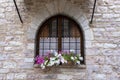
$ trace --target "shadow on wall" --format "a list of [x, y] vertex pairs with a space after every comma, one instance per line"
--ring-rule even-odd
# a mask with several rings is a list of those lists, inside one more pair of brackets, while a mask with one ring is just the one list
[[40, 10], [41, 8], [44, 9], [46, 8], [46, 5], [51, 4], [53, 4], [54, 7], [52, 8], [54, 8], [58, 7], [56, 8], [61, 7], [61, 4], [65, 4], [64, 7], [66, 7], [68, 3], [68, 6], [70, 4], [72, 6], [71, 4], [73, 4], [79, 7], [82, 7], [80, 8], [84, 10], [82, 11], [89, 11], [89, 7], [90, 9], [92, 4], [93, 6], [94, 1], [92, 0], [93, 1], [89, 0], [24, 0], [25, 5], [28, 11], [34, 13], [32, 12], [36, 13], [42, 10]]
[[30, 12], [33, 11], [31, 12], [35, 11], [39, 11], [39, 8], [43, 6], [44, 8], [45, 6], [45, 4], [53, 2], [53, 0], [24, 0], [25, 5], [29, 12], [30, 10]]

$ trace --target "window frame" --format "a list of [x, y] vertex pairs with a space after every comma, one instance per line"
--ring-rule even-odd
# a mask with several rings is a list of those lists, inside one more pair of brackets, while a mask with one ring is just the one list
[[[85, 50], [84, 52], [85, 46], [84, 33], [82, 29], [78, 23], [74, 20], [71, 18], [67, 16], [61, 15], [57, 15], [53, 16], [44, 21], [40, 27], [39, 25], [39, 27], [36, 34], [35, 39], [35, 56], [34, 57], [38, 56], [39, 54], [39, 40], [40, 36], [39, 38], [41, 31], [42, 33], [42, 29], [45, 25], [49, 24], [49, 22], [56, 18], [64, 18], [69, 20], [74, 23], [75, 23], [75, 24], [79, 30], [81, 36], [80, 37], [80, 50], [81, 52], [80, 53], [83, 58], [83, 61], [80, 62], [83, 64], [85, 64]], [[63, 35], [58, 35], [58, 42], [62, 42], [63, 41], [59, 40], [59, 37], [63, 37], [61, 36]], [[57, 44], [60, 46], [58, 46], [58, 50], [62, 50], [59, 48], [62, 48], [62, 45]], [[62, 24], [59, 24], [63, 22], [59, 22], [57, 23], [58, 25], [56, 26], [60, 25]], [[57, 33], [62, 33], [58, 31], [57, 31]], [[60, 28], [62, 27], [57, 27]], [[63, 38], [61, 38], [61, 39], [62, 39]], [[34, 63], [35, 63], [35, 62], [34, 61]]]

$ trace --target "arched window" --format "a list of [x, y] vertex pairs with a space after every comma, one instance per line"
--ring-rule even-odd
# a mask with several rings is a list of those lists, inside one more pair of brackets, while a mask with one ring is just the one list
[[[44, 22], [42, 26], [39, 28], [36, 36], [36, 51], [35, 58], [38, 55], [45, 55], [47, 51], [48, 52], [49, 50], [64, 51], [75, 50], [76, 55], [77, 54], [81, 54], [81, 55], [84, 59], [84, 39], [83, 32], [80, 27], [75, 21], [68, 17], [60, 15], [59, 15], [52, 17], [48, 19], [48, 20]], [[84, 65], [84, 60], [82, 62]]]

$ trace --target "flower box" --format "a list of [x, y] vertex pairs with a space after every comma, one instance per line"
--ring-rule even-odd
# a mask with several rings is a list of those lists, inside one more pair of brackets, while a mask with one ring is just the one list
[[39, 65], [41, 69], [46, 69], [59, 66], [71, 66], [80, 65], [80, 63], [83, 59], [84, 58], [79, 55], [81, 54], [77, 54], [73, 53], [76, 52], [74, 50], [66, 51], [62, 51], [58, 53], [57, 51], [53, 50], [52, 50], [48, 52], [47, 55], [42, 56], [38, 56], [35, 58], [35, 62], [37, 63], [34, 63]]

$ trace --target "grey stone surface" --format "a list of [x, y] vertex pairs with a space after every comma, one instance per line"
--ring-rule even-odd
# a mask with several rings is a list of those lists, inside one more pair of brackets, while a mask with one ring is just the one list
[[[116, 80], [120, 80], [120, 26], [120, 1], [118, 0], [98, 0], [93, 21], [93, 24], [89, 24], [91, 17], [93, 5], [93, 0], [16, 0], [22, 18], [24, 23], [22, 24], [21, 24], [13, 2], [13, 0], [0, 0], [0, 80], [39, 80], [37, 79], [46, 80], [66, 80]], [[35, 36], [37, 31], [45, 20], [52, 16], [57, 15], [57, 14], [61, 14], [69, 16], [75, 20], [80, 26], [84, 33], [85, 41], [85, 57], [86, 67], [85, 69], [81, 69], [63, 68], [58, 70], [54, 69], [52, 72], [48, 71], [48, 73], [44, 73], [41, 69], [37, 68], [34, 68], [33, 63], [35, 43]]]

